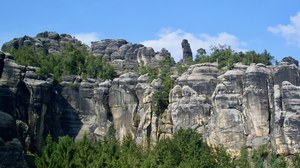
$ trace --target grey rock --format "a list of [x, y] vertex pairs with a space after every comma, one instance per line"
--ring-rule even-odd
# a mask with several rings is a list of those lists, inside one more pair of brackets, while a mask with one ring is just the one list
[[284, 81], [288, 81], [297, 86], [299, 86], [300, 84], [300, 71], [299, 67], [298, 67], [294, 64], [290, 64], [286, 62], [282, 62], [277, 66], [275, 67], [274, 72], [274, 83], [281, 86], [282, 82]]
[[212, 145], [219, 145], [221, 144], [228, 148], [231, 154], [238, 155], [239, 150], [245, 145], [245, 130], [244, 126], [245, 122], [245, 118], [243, 114], [242, 102], [243, 88], [243, 83], [242, 79], [245, 74], [245, 72], [238, 69], [228, 71], [224, 74], [218, 77], [219, 83], [216, 87], [212, 97], [212, 104], [214, 108], [214, 113], [213, 113], [209, 122], [205, 137], [208, 143]]
[[114, 68], [118, 74], [122, 74], [133, 70], [140, 65], [149, 66], [157, 69], [159, 65], [159, 61], [164, 59], [171, 54], [166, 49], [162, 49], [161, 52], [156, 52], [150, 47], [146, 47], [140, 44], [134, 44], [130, 43], [125, 40], [121, 39], [116, 40], [110, 39], [104, 39], [104, 40], [93, 42], [91, 48], [93, 54], [97, 56], [102, 56], [111, 62]]
[[181, 128], [188, 129], [186, 128], [191, 128], [198, 131], [198, 132], [203, 133], [205, 132], [205, 128], [208, 122], [209, 117], [211, 114], [212, 107], [209, 103], [208, 98], [204, 95], [199, 94], [194, 90], [188, 86], [185, 86], [181, 87], [177, 85], [171, 90], [170, 95], [169, 101], [170, 103], [168, 109], [170, 111], [172, 120], [173, 128], [174, 132]]
[[8, 114], [0, 111], [0, 138], [1, 138], [5, 141], [9, 141], [16, 137], [16, 124], [14, 118]]
[[[13, 141], [8, 141], [5, 143], [0, 143], [0, 158], [1, 162], [0, 163], [0, 167], [11, 168], [27, 168], [28, 166], [24, 158], [24, 156], [21, 143], [16, 139], [11, 140]], [[0, 140], [1, 142], [1, 137]]]
[[183, 52], [183, 63], [185, 64], [189, 64], [193, 59], [193, 57], [190, 45], [188, 42], [188, 40], [184, 39], [183, 39], [181, 44]]
[[113, 119], [115, 128], [116, 128], [118, 137], [122, 140], [125, 135], [130, 134], [134, 137], [135, 137], [136, 128], [138, 127], [137, 123], [139, 122], [139, 117], [137, 116], [138, 100], [136, 95], [134, 91], [137, 81], [138, 76], [136, 74], [132, 73], [127, 73], [120, 76], [120, 77], [113, 80], [112, 85], [109, 91], [109, 105]]
[[298, 68], [299, 66], [299, 62], [293, 58], [289, 56], [290, 57], [284, 57], [281, 62], [287, 62], [289, 64], [295, 64]]
[[14, 49], [18, 49], [22, 47], [23, 46], [32, 46], [37, 49], [41, 49], [45, 51], [45, 53], [53, 53], [60, 52], [65, 48], [67, 44], [71, 44], [71, 46], [75, 48], [84, 47], [88, 47], [82, 44], [81, 43], [81, 42], [67, 34], [63, 34], [59, 35], [58, 33], [54, 32], [46, 32], [48, 31], [37, 34], [36, 37], [23, 36], [25, 37], [16, 38], [2, 45], [2, 51], [9, 52], [10, 52]]
[[287, 81], [283, 81], [281, 89], [279, 85], [274, 85], [275, 95], [274, 93], [275, 105], [274, 123], [273, 137], [272, 141], [275, 147], [276, 147], [277, 153], [289, 155], [287, 154], [293, 154], [300, 153], [300, 143], [299, 145], [300, 137], [299, 135], [300, 129], [300, 87], [295, 86]]
[[198, 94], [202, 94], [206, 95], [211, 96], [214, 91], [217, 84], [217, 78], [219, 75], [219, 70], [217, 69], [217, 65], [212, 63], [206, 63], [204, 64], [198, 64], [190, 66], [186, 72], [184, 73], [179, 77], [177, 79], [176, 83], [181, 86], [187, 85], [197, 92]]

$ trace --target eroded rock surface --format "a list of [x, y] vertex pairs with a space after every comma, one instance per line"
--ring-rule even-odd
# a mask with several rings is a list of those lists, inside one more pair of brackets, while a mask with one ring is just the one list
[[82, 46], [86, 47], [88, 46], [83, 45], [81, 42], [70, 35], [66, 34], [59, 34], [55, 32], [50, 32], [46, 31], [36, 35], [35, 37], [24, 36], [19, 38], [16, 38], [2, 45], [1, 51], [10, 52], [15, 49], [19, 49], [23, 47], [24, 46], [31, 46], [35, 48], [35, 49], [39, 49], [43, 50], [46, 54], [49, 53], [56, 53], [61, 51], [68, 45], [69, 45], [75, 48], [82, 47]]
[[150, 47], [146, 47], [140, 44], [134, 44], [130, 43], [123, 39], [114, 40], [112, 39], [106, 39], [96, 42], [92, 42], [91, 49], [93, 54], [97, 56], [102, 56], [111, 62], [115, 70], [120, 74], [132, 70], [140, 65], [146, 65], [154, 68], [158, 68], [159, 61], [164, 59], [171, 54], [166, 49], [162, 49], [160, 52], [156, 52]]
[[[253, 64], [249, 66], [237, 64], [232, 69], [225, 72], [218, 70], [216, 63], [208, 63], [191, 65], [185, 73], [178, 77], [174, 77], [175, 83], [169, 94], [169, 104], [167, 109], [162, 112], [157, 109], [154, 98], [155, 93], [162, 88], [163, 82], [160, 78], [149, 81], [148, 74], [140, 76], [132, 71], [137, 65], [145, 65], [153, 67], [157, 67], [160, 61], [171, 55], [166, 49], [156, 52], [151, 48], [136, 44], [131, 44], [124, 40], [105, 40], [92, 43], [92, 52], [96, 55], [100, 55], [112, 62], [121, 75], [111, 81], [98, 79], [84, 78], [77, 76], [65, 76], [59, 84], [53, 84], [52, 76], [40, 76], [36, 74], [37, 68], [22, 66], [15, 63], [10, 54], [0, 52], [0, 112], [1, 118], [0, 122], [1, 138], [6, 141], [10, 141], [14, 138], [18, 138], [20, 143], [27, 152], [39, 151], [43, 145], [45, 136], [50, 133], [55, 139], [59, 136], [68, 135], [78, 140], [85, 134], [96, 139], [104, 137], [112, 123], [116, 128], [118, 139], [122, 140], [125, 135], [130, 134], [140, 144], [146, 147], [154, 145], [161, 139], [171, 137], [174, 132], [181, 128], [191, 128], [203, 134], [205, 140], [212, 145], [223, 144], [233, 155], [238, 155], [240, 148], [244, 146], [253, 149], [265, 144], [271, 144], [279, 153], [288, 154], [300, 153], [300, 122], [300, 71], [295, 61], [286, 60], [273, 67], [260, 64]], [[49, 52], [58, 52], [63, 48], [56, 48], [67, 39], [72, 40], [70, 36], [51, 33], [43, 33], [34, 38], [25, 37], [6, 44], [4, 47], [18, 47], [26, 45], [41, 45], [37, 43], [47, 39], [51, 45], [45, 49]]]

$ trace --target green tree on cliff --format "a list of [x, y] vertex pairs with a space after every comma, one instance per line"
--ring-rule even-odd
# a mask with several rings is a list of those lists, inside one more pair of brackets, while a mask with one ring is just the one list
[[255, 51], [239, 52], [234, 51], [230, 46], [222, 45], [218, 45], [220, 46], [215, 46], [211, 48], [211, 53], [207, 55], [205, 50], [201, 48], [197, 50], [197, 54], [195, 59], [195, 63], [216, 62], [218, 63], [219, 68], [223, 69], [221, 68], [231, 69], [235, 63], [240, 62], [246, 65], [250, 65], [252, 63], [262, 63], [266, 65], [271, 65], [274, 58], [267, 50], [265, 50], [261, 53], [256, 53]]

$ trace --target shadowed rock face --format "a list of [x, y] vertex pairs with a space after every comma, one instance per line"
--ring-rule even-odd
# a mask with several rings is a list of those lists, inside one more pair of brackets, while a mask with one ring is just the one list
[[291, 57], [284, 57], [281, 62], [285, 62], [289, 64], [295, 64], [298, 68], [299, 66], [299, 62], [293, 58]]
[[22, 146], [19, 140], [15, 139], [5, 142], [0, 138], [0, 157], [1, 161], [0, 163], [0, 167], [14, 167], [23, 168], [27, 168], [28, 166], [24, 158]]
[[300, 153], [300, 143], [299, 145], [300, 137], [299, 135], [300, 131], [300, 86], [295, 86], [288, 81], [284, 81], [281, 88], [279, 85], [275, 85], [274, 88], [275, 93], [274, 96], [275, 103], [274, 124], [273, 136], [272, 142], [276, 147], [278, 153], [283, 154], [289, 154]]
[[183, 40], [181, 44], [183, 52], [183, 63], [185, 64], [189, 64], [193, 59], [193, 57], [190, 45], [188, 42], [188, 40], [184, 39]]

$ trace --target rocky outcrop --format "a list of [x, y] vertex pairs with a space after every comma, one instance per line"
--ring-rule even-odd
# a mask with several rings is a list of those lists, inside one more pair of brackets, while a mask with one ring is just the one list
[[51, 119], [53, 115], [52, 102], [52, 82], [43, 79], [39, 79], [35, 74], [36, 69], [32, 67], [27, 67], [18, 65], [12, 60], [11, 60], [9, 55], [6, 55], [6, 58], [4, 60], [4, 66], [2, 76], [0, 80], [0, 97], [1, 110], [12, 117], [16, 126], [16, 133], [23, 146], [26, 146], [27, 150], [35, 151], [41, 148], [43, 144], [44, 136], [48, 133], [57, 131], [50, 131], [55, 127], [56, 123]]
[[56, 104], [62, 129], [64, 133], [68, 135], [77, 139], [82, 138], [85, 134], [91, 137], [100, 138], [104, 136], [110, 123], [111, 117], [110, 112], [108, 108], [108, 99], [109, 89], [111, 85], [111, 81], [104, 81], [96, 79], [89, 79], [83, 80], [79, 77], [73, 76], [64, 77], [57, 90], [57, 99]]
[[125, 40], [121, 39], [116, 40], [110, 39], [106, 39], [100, 41], [92, 42], [91, 49], [93, 54], [97, 56], [102, 56], [111, 62], [115, 70], [120, 74], [127, 72], [132, 70], [140, 65], [146, 65], [154, 68], [158, 68], [158, 64], [160, 60], [164, 60], [168, 56], [171, 54], [165, 49], [163, 49], [159, 52], [155, 52], [152, 47], [146, 47], [140, 44], [134, 44], [130, 43]]
[[51, 53], [61, 52], [66, 46], [71, 46], [75, 48], [82, 47], [88, 47], [84, 45], [81, 42], [70, 35], [66, 34], [59, 34], [55, 32], [46, 32], [48, 31], [37, 34], [35, 37], [26, 36], [18, 38], [13, 39], [13, 40], [6, 43], [2, 46], [1, 50], [6, 52], [10, 52], [15, 49], [18, 49], [24, 46], [31, 46], [35, 48], [35, 49], [39, 49], [45, 52], [46, 54]]
[[206, 133], [207, 141], [211, 144], [223, 144], [229, 149], [231, 153], [235, 152], [245, 145], [246, 139], [245, 120], [245, 116], [243, 113], [242, 98], [243, 100], [243, 76], [245, 75], [245, 71], [240, 69], [235, 69], [226, 72], [226, 73], [218, 77], [219, 84], [217, 85], [215, 90], [212, 96], [212, 104], [214, 108], [214, 111], [211, 116]]
[[293, 58], [289, 56], [290, 57], [284, 57], [281, 62], [287, 62], [289, 64], [295, 64], [298, 68], [299, 66], [299, 62]]
[[128, 73], [126, 74], [120, 76], [120, 77], [113, 80], [112, 85], [109, 92], [109, 104], [117, 133], [119, 138], [122, 139], [124, 135], [131, 134], [133, 138], [135, 136], [136, 129], [139, 121], [139, 117], [137, 115], [138, 100], [135, 94], [134, 89], [137, 83], [137, 79], [138, 77], [136, 74], [132, 73]]
[[191, 65], [186, 72], [181, 75], [177, 80], [176, 83], [181, 86], [188, 86], [198, 93], [210, 97], [214, 91], [217, 84], [217, 77], [218, 77], [220, 73], [218, 69], [217, 70], [217, 65], [213, 63], [203, 63], [205, 64], [201, 64]]
[[294, 64], [290, 64], [282, 62], [276, 67], [268, 67], [262, 64], [253, 64], [249, 66], [235, 65], [234, 69], [225, 72], [223, 75], [216, 69], [214, 64], [201, 64], [192, 66], [181, 76], [176, 81], [177, 85], [171, 90], [169, 99], [170, 103], [167, 111], [171, 126], [169, 124], [170, 135], [180, 128], [192, 128], [203, 134], [207, 142], [212, 145], [224, 145], [233, 155], [238, 155], [241, 147], [253, 148], [257, 148], [262, 145], [273, 144], [279, 153], [292, 154], [299, 153], [299, 140], [298, 138], [299, 126], [297, 122], [298, 118], [299, 102], [298, 88], [292, 84], [298, 85], [299, 79], [299, 68]]
[[157, 109], [154, 104], [154, 97], [153, 99], [154, 94], [157, 90], [156, 91], [155, 86], [146, 82], [150, 79], [148, 79], [148, 75], [146, 74], [147, 75], [143, 75], [138, 78], [138, 83], [135, 88], [135, 92], [137, 97], [139, 101], [138, 111], [137, 115], [139, 119], [139, 121], [136, 133], [136, 141], [140, 144], [141, 144], [145, 147], [151, 146], [155, 145], [159, 138], [158, 136], [159, 126], [159, 118]]
[[169, 100], [170, 104], [169, 107], [171, 112], [172, 118], [173, 127], [174, 131], [180, 128], [193, 128], [199, 130], [199, 132], [204, 133], [209, 117], [212, 111], [212, 107], [211, 105], [210, 98], [217, 83], [217, 77], [219, 72], [214, 64], [198, 64], [192, 66], [183, 74], [176, 80], [177, 85], [171, 91]]
[[189, 64], [193, 59], [192, 51], [191, 50], [190, 44], [189, 44], [187, 39], [183, 39], [182, 43], [181, 43], [183, 54], [183, 63], [185, 64]]
[[278, 66], [275, 67], [273, 71], [274, 71], [274, 84], [282, 86], [281, 85], [283, 81], [288, 81], [297, 86], [300, 86], [300, 74], [299, 67], [298, 67], [294, 64], [290, 64], [286, 62], [280, 62]]
[[[205, 140], [212, 145], [223, 144], [233, 155], [238, 155], [240, 148], [244, 146], [253, 149], [265, 144], [270, 144], [276, 149], [277, 153], [288, 154], [300, 153], [299, 139], [300, 127], [300, 70], [295, 61], [286, 60], [274, 67], [261, 64], [253, 64], [249, 66], [237, 64], [232, 69], [225, 72], [218, 70], [216, 63], [208, 63], [191, 65], [185, 73], [178, 77], [172, 76], [175, 81], [174, 85], [169, 94], [169, 107], [163, 111], [159, 110], [155, 100], [156, 92], [162, 88], [163, 83], [161, 79], [150, 80], [148, 75], [139, 75], [131, 71], [136, 65], [158, 66], [159, 62], [170, 56], [169, 52], [164, 49], [157, 53], [153, 49], [137, 44], [131, 44], [124, 40], [104, 40], [92, 43], [92, 52], [96, 55], [100, 55], [111, 61], [121, 74], [113, 80], [82, 78], [78, 76], [64, 76], [59, 84], [54, 84], [51, 76], [40, 76], [36, 74], [37, 68], [19, 65], [14, 62], [11, 55], [0, 52], [0, 136], [3, 141], [0, 146], [18, 138], [26, 152], [35, 152], [41, 149], [45, 136], [50, 133], [55, 139], [62, 135], [68, 135], [76, 139], [82, 138], [85, 134], [96, 139], [104, 137], [112, 123], [116, 129], [118, 139], [122, 140], [125, 135], [130, 134], [140, 144], [146, 147], [155, 145], [158, 140], [170, 137], [180, 128], [191, 128], [203, 134]], [[18, 42], [7, 43], [5, 47], [32, 45], [31, 40], [36, 42], [49, 39], [51, 44], [55, 41], [61, 42], [70, 36], [46, 33], [33, 38], [14, 39]], [[55, 51], [59, 52], [62, 48], [58, 48], [45, 42], [47, 51], [51, 52]], [[187, 60], [193, 57], [185, 56]], [[6, 147], [0, 147], [3, 151]], [[185, 53], [189, 54], [188, 49]]]

